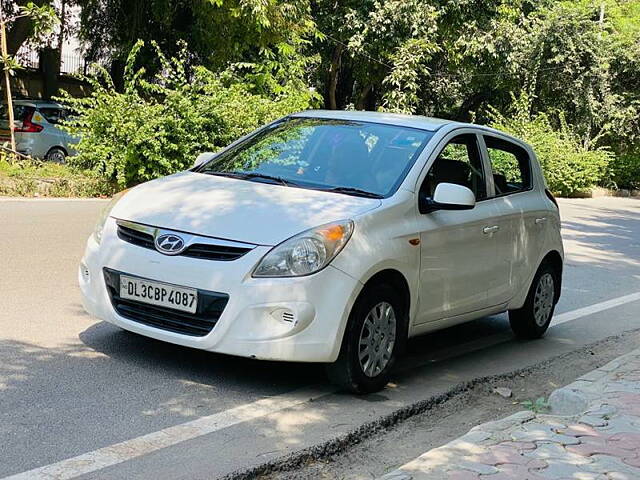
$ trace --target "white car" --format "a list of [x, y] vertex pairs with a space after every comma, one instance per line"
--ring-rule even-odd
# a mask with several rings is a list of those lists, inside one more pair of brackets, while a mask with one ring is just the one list
[[[68, 111], [60, 104], [54, 102], [42, 100], [14, 100], [13, 103], [16, 150], [24, 155], [57, 163], [64, 163], [67, 156], [76, 154], [74, 146], [80, 140], [59, 127], [68, 116]], [[10, 147], [10, 130], [6, 105], [0, 105], [0, 143]]]
[[330, 379], [346, 389], [361, 393], [379, 390], [387, 383], [395, 360], [410, 337], [508, 310], [511, 326], [519, 337], [538, 338], [547, 330], [560, 294], [563, 253], [557, 204], [547, 188], [534, 152], [524, 143], [491, 128], [423, 117], [363, 112], [309, 111], [285, 117], [260, 129], [215, 154], [200, 155], [193, 169], [142, 184], [113, 199], [90, 238], [78, 273], [84, 306], [90, 314], [133, 332], [180, 345], [256, 359], [326, 363]]

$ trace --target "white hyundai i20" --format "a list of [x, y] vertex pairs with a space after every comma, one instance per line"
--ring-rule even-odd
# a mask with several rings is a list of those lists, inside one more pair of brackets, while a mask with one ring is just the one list
[[407, 338], [506, 310], [517, 337], [540, 338], [548, 327], [560, 294], [563, 254], [558, 207], [545, 182], [534, 152], [524, 143], [491, 128], [423, 117], [363, 112], [310, 111], [287, 116], [242, 138], [220, 152], [200, 155], [192, 169], [140, 185], [116, 196], [105, 210], [89, 241], [78, 273], [84, 306], [90, 314], [133, 332], [185, 346], [258, 359], [326, 363], [329, 377], [345, 389], [361, 393], [382, 389]]

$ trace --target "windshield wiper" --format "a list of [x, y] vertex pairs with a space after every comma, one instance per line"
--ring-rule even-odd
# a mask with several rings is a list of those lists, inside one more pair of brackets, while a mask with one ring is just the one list
[[289, 186], [307, 188], [330, 192], [340, 193], [357, 196], [380, 199], [384, 198], [382, 195], [353, 187], [333, 187], [325, 188], [303, 187], [299, 184], [293, 181], [276, 176], [255, 172], [239, 172], [233, 171], [229, 172], [217, 171], [203, 171], [202, 173], [218, 176], [249, 180], [254, 179], [263, 179], [275, 181], [284, 186]]
[[296, 183], [278, 176], [274, 176], [255, 172], [230, 172], [210, 171], [206, 171], [208, 172], [203, 172], [211, 175], [222, 176], [233, 178], [250, 180], [255, 178], [275, 181], [284, 186], [297, 186]]
[[332, 188], [321, 189], [321, 190], [330, 192], [341, 193], [369, 198], [375, 198], [379, 199], [384, 198], [383, 195], [352, 187], [334, 187]]

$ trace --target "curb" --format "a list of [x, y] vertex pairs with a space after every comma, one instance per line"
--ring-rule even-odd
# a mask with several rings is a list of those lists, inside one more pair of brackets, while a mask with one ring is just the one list
[[548, 404], [551, 411], [547, 414], [522, 411], [502, 419], [481, 424], [473, 428], [466, 434], [440, 447], [428, 451], [414, 460], [383, 476], [378, 480], [431, 480], [446, 479], [457, 480], [522, 478], [531, 479], [573, 478], [606, 479], [640, 479], [640, 347], [580, 377], [573, 382], [552, 392]]

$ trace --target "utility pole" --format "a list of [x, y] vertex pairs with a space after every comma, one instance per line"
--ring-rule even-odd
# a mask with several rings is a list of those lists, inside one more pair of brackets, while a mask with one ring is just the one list
[[0, 4], [0, 46], [3, 63], [4, 74], [6, 86], [7, 107], [12, 151], [16, 152], [14, 115], [10, 83], [9, 62], [9, 58], [7, 48], [7, 43], [5, 23], [5, 18], [1, 2]]

